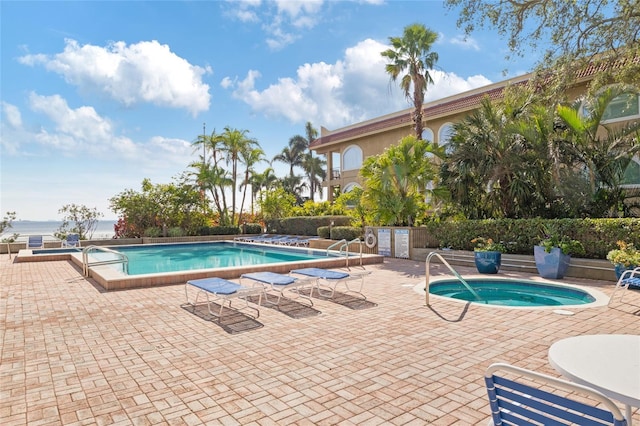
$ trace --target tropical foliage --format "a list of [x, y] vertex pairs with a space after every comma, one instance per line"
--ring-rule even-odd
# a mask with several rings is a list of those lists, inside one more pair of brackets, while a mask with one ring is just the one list
[[197, 187], [191, 183], [187, 177], [182, 177], [171, 184], [154, 184], [148, 179], [143, 180], [140, 191], [128, 189], [109, 199], [111, 209], [119, 215], [123, 220], [118, 223], [118, 237], [141, 237], [150, 229], [159, 229], [158, 235], [167, 236], [169, 228], [180, 227], [186, 235], [196, 235], [199, 229], [209, 223], [207, 217], [212, 216], [208, 210], [203, 212], [201, 194]]
[[604, 90], [597, 97], [584, 99], [574, 105], [547, 106], [541, 102], [526, 88], [513, 88], [501, 102], [491, 102], [486, 98], [479, 109], [454, 125], [454, 133], [448, 147], [448, 156], [441, 168], [442, 185], [448, 190], [451, 201], [469, 218], [587, 217], [618, 217], [633, 216], [638, 206], [638, 193], [623, 187], [625, 170], [640, 150], [639, 134], [640, 124], [634, 123], [624, 127], [603, 124], [606, 109], [612, 101], [630, 89], [621, 87]]
[[425, 201], [429, 184], [436, 178], [436, 168], [433, 160], [435, 155], [441, 156], [442, 152], [437, 146], [430, 142], [419, 139], [413, 136], [406, 136], [396, 145], [391, 145], [381, 155], [368, 157], [364, 162], [360, 172], [365, 184], [362, 203], [372, 212], [372, 222], [378, 224], [411, 226], [416, 222], [416, 218], [426, 210]]

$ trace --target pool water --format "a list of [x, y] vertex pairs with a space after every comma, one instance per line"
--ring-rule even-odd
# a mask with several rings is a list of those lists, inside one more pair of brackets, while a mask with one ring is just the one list
[[504, 306], [517, 307], [564, 306], [589, 304], [596, 300], [592, 295], [585, 291], [576, 288], [531, 281], [503, 279], [464, 279], [473, 288], [483, 301], [478, 300], [458, 279], [433, 281], [429, 286], [431, 294], [473, 302]]
[[[127, 246], [111, 246], [110, 249], [126, 255], [129, 261], [128, 270], [128, 275], [136, 275], [205, 269], [211, 269], [301, 261], [326, 258], [326, 252], [309, 249], [298, 249], [227, 242], [216, 242], [212, 243], [194, 243]], [[102, 260], [113, 258], [113, 254], [101, 252], [93, 252], [91, 255]], [[112, 265], [116, 268], [121, 269], [121, 265]]]

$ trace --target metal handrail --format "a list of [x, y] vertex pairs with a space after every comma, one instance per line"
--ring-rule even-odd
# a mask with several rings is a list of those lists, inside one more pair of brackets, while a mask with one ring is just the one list
[[443, 263], [466, 288], [475, 296], [477, 300], [486, 303], [488, 302], [480, 296], [462, 277], [458, 272], [454, 270], [450, 264], [437, 252], [431, 252], [427, 257], [425, 263], [426, 272], [425, 299], [426, 306], [430, 306], [429, 299], [430, 291], [429, 293], [430, 277], [429, 266], [431, 258], [435, 256], [439, 258]]
[[343, 246], [347, 252], [346, 257], [347, 267], [349, 266], [348, 255], [349, 251], [349, 247], [351, 244], [355, 244], [357, 243], [359, 247], [360, 266], [362, 266], [362, 257], [363, 253], [362, 248], [362, 242], [359, 237], [354, 239], [348, 242]]
[[[128, 274], [128, 257], [124, 254], [117, 251], [94, 245], [92, 245], [87, 247], [83, 248], [82, 252], [83, 266], [83, 272], [86, 277], [90, 276], [89, 275], [89, 269], [91, 266], [95, 266], [113, 264], [122, 264], [124, 273]], [[89, 253], [92, 251], [101, 251], [113, 254], [116, 256], [116, 259], [109, 260], [95, 261], [89, 262]]]
[[330, 245], [326, 250], [326, 255], [329, 256], [329, 251], [333, 248], [339, 245], [341, 245], [341, 250], [343, 245], [347, 243], [346, 239], [343, 239], [339, 241]]

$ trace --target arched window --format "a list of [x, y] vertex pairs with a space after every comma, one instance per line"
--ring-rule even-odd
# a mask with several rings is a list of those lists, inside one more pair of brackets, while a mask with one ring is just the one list
[[438, 134], [438, 145], [444, 147], [448, 151], [449, 142], [453, 134], [453, 123], [447, 122], [440, 127]]
[[434, 135], [433, 131], [429, 128], [428, 127], [423, 129], [422, 136], [423, 140], [429, 141], [430, 142], [434, 142]]
[[355, 188], [362, 188], [361, 185], [355, 182], [351, 182], [347, 184], [346, 184], [341, 192], [346, 193], [351, 191]]
[[360, 169], [362, 165], [363, 160], [363, 156], [362, 151], [360, 147], [356, 145], [352, 145], [347, 147], [343, 153], [342, 160], [343, 158], [343, 170], [353, 170]]

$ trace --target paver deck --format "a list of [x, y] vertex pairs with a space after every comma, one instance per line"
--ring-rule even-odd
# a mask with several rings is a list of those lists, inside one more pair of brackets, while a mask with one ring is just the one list
[[[5, 254], [0, 259], [0, 322], [2, 334], [0, 360], [0, 421], [1, 425], [160, 424], [288, 425], [293, 424], [485, 425], [489, 416], [482, 376], [489, 363], [502, 361], [558, 376], [548, 363], [547, 350], [555, 340], [574, 335], [604, 333], [640, 334], [640, 291], [629, 292], [623, 305], [612, 308], [569, 308], [575, 315], [560, 315], [552, 310], [519, 310], [495, 308], [432, 298], [431, 308], [424, 305], [424, 298], [412, 288], [424, 280], [424, 263], [388, 259], [384, 264], [365, 267], [373, 273], [366, 280], [364, 294], [378, 306], [357, 310], [314, 297], [314, 307], [323, 313], [296, 319], [274, 309], [262, 308], [258, 321], [264, 326], [231, 335], [213, 320], [184, 308], [184, 285], [105, 292], [69, 262], [12, 263]], [[567, 279], [563, 282], [592, 286], [610, 295], [614, 283]], [[433, 265], [431, 276], [445, 275], [446, 270]], [[634, 411], [634, 422], [640, 422], [640, 410]], [[533, 277], [501, 272], [501, 276]], [[460, 267], [462, 274], [476, 273]]]

